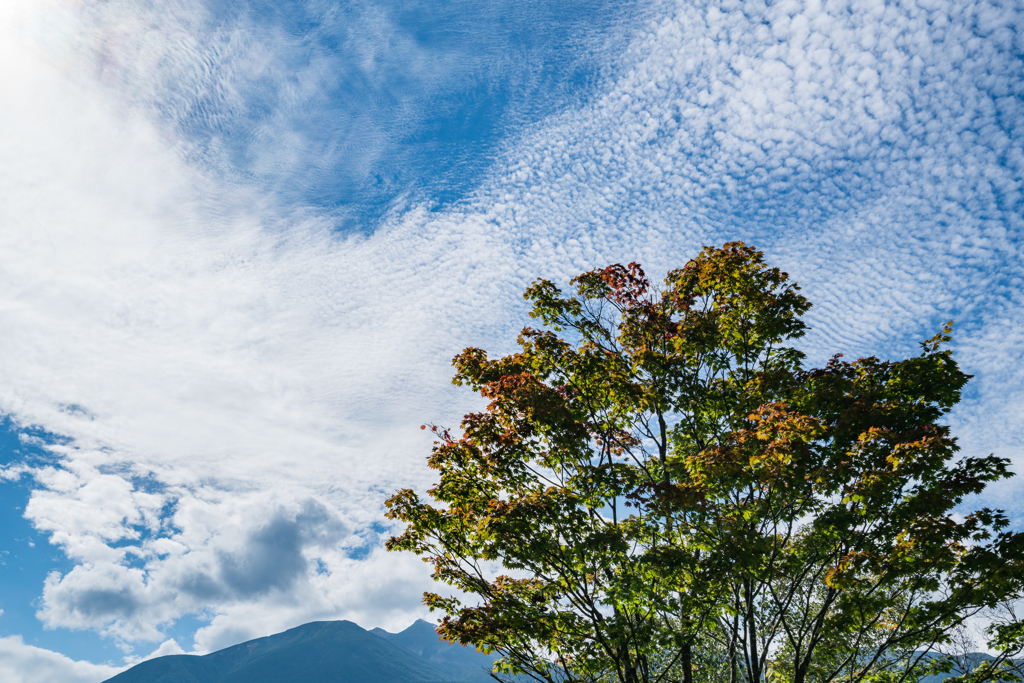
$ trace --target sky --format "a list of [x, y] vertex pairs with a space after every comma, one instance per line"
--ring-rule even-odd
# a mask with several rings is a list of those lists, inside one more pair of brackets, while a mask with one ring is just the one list
[[[950, 420], [965, 455], [994, 453], [1024, 466], [1024, 258], [1024, 7], [1019, 2], [671, 0], [616, 1], [222, 0], [6, 0], [0, 4], [0, 562], [0, 680], [96, 683], [146, 657], [181, 652], [203, 653], [319, 619], [346, 619], [395, 631], [428, 614], [418, 600], [430, 584], [428, 568], [415, 558], [382, 550], [394, 527], [383, 517], [383, 500], [398, 488], [430, 486], [428, 423], [455, 425], [479, 400], [450, 384], [450, 358], [466, 345], [507, 353], [528, 317], [521, 291], [538, 276], [562, 283], [585, 269], [636, 260], [657, 278], [709, 245], [744, 239], [793, 276], [813, 303], [803, 347], [813, 364], [833, 355], [903, 357], [953, 318], [955, 357], [974, 378]], [[990, 487], [979, 503], [1003, 508], [1024, 526], [1021, 480]]]

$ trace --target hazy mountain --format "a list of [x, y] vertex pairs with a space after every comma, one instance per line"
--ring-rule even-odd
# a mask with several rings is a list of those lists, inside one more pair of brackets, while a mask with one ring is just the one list
[[394, 634], [378, 629], [367, 631], [349, 621], [312, 622], [276, 635], [250, 641], [203, 656], [187, 655], [164, 656], [144, 662], [110, 679], [106, 683], [482, 683], [493, 680], [488, 673], [493, 659], [470, 648], [441, 642], [430, 624], [420, 620], [400, 633]]

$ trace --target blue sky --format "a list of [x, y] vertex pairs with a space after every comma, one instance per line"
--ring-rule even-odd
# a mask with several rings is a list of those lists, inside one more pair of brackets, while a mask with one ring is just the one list
[[[814, 303], [805, 348], [816, 363], [832, 354], [898, 356], [955, 318], [957, 358], [976, 377], [952, 420], [965, 454], [998, 453], [1020, 465], [1024, 425], [1024, 268], [1021, 253], [1024, 153], [1024, 10], [1014, 2], [525, 2], [265, 2], [8, 0], [0, 10], [0, 282], [0, 520], [0, 679], [14, 681], [97, 681], [151, 653], [205, 652], [316, 619], [345, 619], [395, 630], [424, 615], [418, 599], [430, 579], [418, 560], [383, 553], [382, 500], [400, 486], [427, 486], [425, 421], [454, 425], [475, 399], [449, 386], [449, 358], [466, 345], [506, 352], [526, 315], [520, 293], [537, 276], [564, 280], [587, 268], [638, 259], [654, 275], [679, 266], [703, 245], [746, 239], [795, 276]], [[992, 488], [985, 500], [1024, 520], [1018, 481]]]

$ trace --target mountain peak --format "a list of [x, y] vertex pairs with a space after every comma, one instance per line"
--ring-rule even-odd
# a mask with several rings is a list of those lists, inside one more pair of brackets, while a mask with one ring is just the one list
[[186, 655], [165, 656], [146, 661], [110, 679], [108, 683], [298, 683], [313, 681], [320, 683], [464, 683], [482, 683], [492, 680], [488, 673], [494, 660], [469, 648], [445, 643], [439, 639], [432, 624], [419, 620], [401, 632], [394, 634], [378, 629], [367, 631], [350, 621], [325, 621], [311, 622], [277, 634], [239, 644], [204, 656]]

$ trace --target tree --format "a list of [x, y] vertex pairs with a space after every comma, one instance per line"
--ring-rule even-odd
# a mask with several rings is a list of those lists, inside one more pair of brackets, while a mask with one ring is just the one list
[[762, 253], [739, 242], [704, 250], [655, 290], [638, 264], [616, 265], [577, 276], [572, 295], [541, 279], [525, 292], [545, 330], [523, 329], [519, 352], [495, 360], [473, 347], [455, 357], [455, 384], [468, 386], [490, 401], [485, 411], [464, 416], [461, 436], [440, 427], [429, 464], [441, 474], [428, 503], [407, 489], [387, 500], [388, 516], [409, 525], [387, 548], [417, 552], [433, 565], [434, 578], [477, 600], [427, 593], [425, 603], [446, 613], [438, 630], [443, 637], [501, 654], [497, 671], [547, 681], [798, 681], [912, 680], [935, 661], [924, 654], [977, 612], [1020, 594], [1024, 575], [1024, 536], [1010, 532], [1003, 512], [984, 508], [959, 517], [952, 511], [991, 481], [1011, 476], [1005, 459], [956, 457], [957, 443], [940, 420], [958, 400], [966, 380], [947, 348], [949, 328], [922, 345], [921, 356], [897, 361], [832, 359], [823, 369], [804, 369], [804, 355], [791, 345], [806, 329], [801, 317], [811, 306], [786, 274], [765, 264]]
[[[1024, 634], [1021, 629], [1024, 622], [1018, 614], [1018, 605], [1011, 601], [1004, 601], [984, 615], [987, 626], [980, 628], [962, 624], [953, 630], [948, 641], [938, 648], [941, 658], [937, 663], [942, 671], [947, 674], [946, 683], [970, 683], [987, 680], [1010, 681], [1024, 681], [1024, 660], [1019, 659], [1024, 649]], [[979, 652], [978, 635], [986, 635], [989, 647], [997, 653], [993, 656]]]

